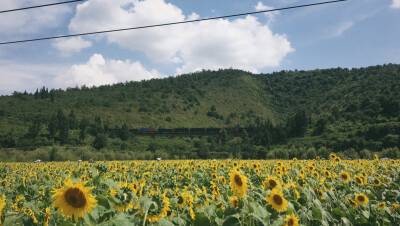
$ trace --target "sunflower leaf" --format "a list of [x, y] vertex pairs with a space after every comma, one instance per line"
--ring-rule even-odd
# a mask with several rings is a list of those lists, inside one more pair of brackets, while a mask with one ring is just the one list
[[321, 221], [322, 219], [322, 214], [321, 210], [315, 207], [312, 207], [312, 216], [316, 219]]

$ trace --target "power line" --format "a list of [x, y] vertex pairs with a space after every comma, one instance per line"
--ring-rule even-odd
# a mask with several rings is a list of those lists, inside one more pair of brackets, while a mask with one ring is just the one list
[[282, 8], [267, 10], [250, 12], [246, 13], [236, 14], [224, 16], [215, 17], [200, 19], [184, 21], [179, 22], [175, 22], [160, 24], [143, 26], [127, 28], [111, 30], [91, 32], [75, 34], [68, 35], [64, 35], [48, 37], [31, 39], [14, 41], [4, 42], [0, 42], [0, 45], [12, 44], [46, 40], [73, 37], [107, 33], [123, 31], [143, 29], [150, 28], [166, 26], [182, 24], [189, 23], [204, 21], [211, 20], [226, 18], [236, 17], [255, 14], [285, 10], [299, 8], [307, 7], [326, 4], [343, 2], [348, 0], [333, 0], [335, 1], [330, 1], [310, 4], [294, 6]]
[[32, 9], [37, 8], [52, 6], [56, 5], [72, 3], [76, 2], [85, 1], [83, 0], [70, 0], [72, 1], [68, 1], [55, 3], [40, 5], [33, 6], [21, 8], [6, 10], [0, 11], [0, 13], [5, 13], [17, 11]]

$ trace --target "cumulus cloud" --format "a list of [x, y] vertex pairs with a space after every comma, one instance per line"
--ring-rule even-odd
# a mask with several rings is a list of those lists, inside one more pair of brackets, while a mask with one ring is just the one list
[[354, 26], [354, 22], [349, 21], [345, 21], [347, 22], [344, 22], [340, 24], [335, 28], [333, 32], [333, 36], [336, 37], [340, 36], [347, 30]]
[[400, 8], [400, 0], [393, 0], [391, 7], [394, 8]]
[[85, 40], [80, 37], [72, 37], [74, 38], [64, 39], [59, 39], [54, 42], [53, 42], [52, 46], [60, 51], [64, 56], [68, 56], [72, 54], [72, 53], [76, 53], [81, 51], [81, 49], [87, 48], [92, 46], [92, 43], [89, 41]]
[[[40, 33], [42, 29], [54, 28], [59, 26], [64, 20], [66, 15], [72, 12], [72, 10], [69, 6], [65, 5], [60, 5], [56, 7], [47, 7], [39, 8], [32, 10], [16, 11], [16, 12], [0, 14], [0, 37], [12, 37], [16, 35], [26, 34], [31, 33]], [[19, 8], [37, 5], [39, 1], [33, 0], [0, 0], [0, 10], [6, 10]], [[46, 3], [57, 2], [55, 1], [47, 1]]]
[[15, 91], [21, 91], [25, 90], [29, 92], [34, 92], [38, 87], [42, 87], [44, 85], [48, 86], [45, 81], [47, 79], [59, 71], [62, 70], [62, 66], [56, 65], [25, 64], [21, 62], [15, 62], [7, 60], [0, 60], [0, 95], [8, 95]]
[[[262, 4], [262, 2], [258, 2], [256, 6], [255, 5], [255, 10], [259, 11], [270, 10], [274, 9], [273, 7], [267, 6]], [[269, 22], [273, 22], [274, 21], [276, 16], [280, 14], [279, 13], [278, 11], [274, 11], [272, 12], [268, 12], [263, 14], [269, 19]]]
[[93, 54], [86, 64], [82, 64], [74, 65], [64, 72], [55, 77], [53, 82], [56, 87], [66, 88], [85, 85], [89, 87], [128, 81], [136, 81], [166, 77], [156, 70], [147, 71], [138, 61], [134, 62], [117, 60], [109, 59], [111, 60], [106, 59], [100, 54]]
[[[124, 48], [144, 52], [152, 61], [177, 64], [177, 73], [189, 72], [199, 69], [214, 69], [231, 67], [254, 71], [265, 67], [278, 66], [283, 57], [294, 50], [291, 46], [285, 35], [273, 33], [266, 24], [262, 24], [253, 15], [233, 20], [232, 21], [223, 19], [194, 23], [104, 34], [97, 37], [105, 37], [109, 43], [115, 43]], [[74, 33], [141, 26], [180, 21], [200, 18], [195, 12], [187, 16], [176, 6], [163, 0], [147, 0], [143, 1], [133, 0], [117, 0], [113, 1], [103, 0], [89, 0], [77, 6], [76, 14], [69, 24], [69, 30]], [[259, 3], [258, 8], [267, 7]]]

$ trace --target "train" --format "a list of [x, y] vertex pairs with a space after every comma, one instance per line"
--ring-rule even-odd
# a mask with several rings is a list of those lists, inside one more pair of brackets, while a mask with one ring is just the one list
[[222, 131], [226, 131], [227, 134], [241, 134], [245, 132], [245, 131], [249, 134], [251, 134], [256, 133], [260, 131], [263, 131], [267, 128], [261, 127], [229, 127], [227, 128], [143, 128], [129, 129], [130, 132], [134, 134], [195, 134], [193, 135], [200, 134], [219, 134], [224, 132]]

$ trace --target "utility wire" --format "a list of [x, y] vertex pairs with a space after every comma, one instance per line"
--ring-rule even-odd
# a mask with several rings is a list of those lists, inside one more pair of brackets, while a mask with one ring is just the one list
[[85, 1], [83, 0], [70, 0], [72, 1], [68, 1], [55, 3], [40, 5], [27, 7], [14, 9], [0, 11], [0, 13], [5, 13], [17, 11], [32, 9], [37, 8], [52, 6], [56, 5], [72, 3], [76, 2]]
[[71, 37], [82, 36], [107, 33], [123, 31], [134, 30], [149, 28], [167, 26], [181, 24], [197, 22], [211, 20], [226, 18], [243, 16], [248, 15], [263, 13], [277, 11], [300, 8], [313, 6], [334, 3], [343, 2], [348, 0], [335, 0], [331, 1], [309, 4], [275, 9], [267, 10], [257, 11], [245, 13], [229, 15], [225, 16], [213, 17], [201, 19], [183, 21], [179, 22], [175, 22], [160, 24], [143, 26], [127, 28], [111, 30], [83, 33], [67, 35], [54, 36], [50, 37], [39, 38], [23, 40], [4, 42], [0, 42], [0, 46], [1, 45], [30, 42], [37, 41], [55, 39], [66, 38]]

